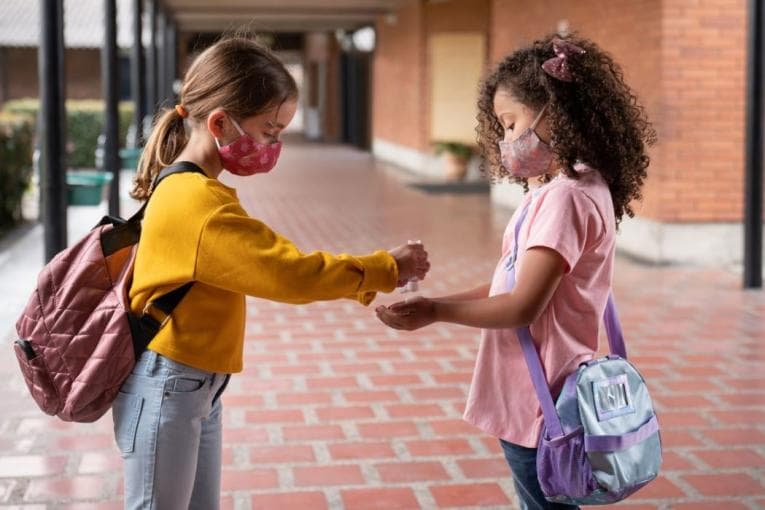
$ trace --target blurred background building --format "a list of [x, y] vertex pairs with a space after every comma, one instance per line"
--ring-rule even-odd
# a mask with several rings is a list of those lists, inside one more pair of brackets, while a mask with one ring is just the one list
[[[257, 35], [283, 58], [301, 85], [300, 111], [292, 128], [310, 141], [350, 144], [431, 180], [443, 177], [443, 161], [433, 153], [437, 142], [474, 145], [477, 87], [482, 75], [504, 55], [546, 33], [577, 31], [611, 51], [658, 130], [659, 142], [651, 151], [652, 160], [643, 203], [637, 206], [637, 218], [624, 222], [618, 244], [622, 251], [651, 262], [729, 265], [741, 262], [744, 176], [744, 117], [747, 2], [724, 0], [574, 0], [353, 0], [117, 0], [117, 17], [121, 100], [132, 98], [130, 68], [133, 17], [137, 3], [142, 6], [143, 44], [147, 57], [146, 113], [170, 96], [194, 55], [225, 34], [244, 30]], [[37, 95], [38, 1], [6, 0], [0, 3], [0, 103]], [[65, 0], [66, 92], [69, 99], [99, 99], [102, 91], [99, 52], [103, 39], [103, 0]], [[490, 197], [500, 206], [516, 206], [521, 190], [506, 184], [493, 185]], [[477, 157], [472, 157], [467, 180], [478, 179]]]

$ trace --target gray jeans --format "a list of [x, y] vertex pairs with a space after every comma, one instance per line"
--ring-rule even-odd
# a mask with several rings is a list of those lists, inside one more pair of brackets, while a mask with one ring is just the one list
[[152, 351], [145, 351], [121, 389], [112, 407], [115, 438], [124, 460], [125, 494], [125, 509], [149, 509], [153, 510], [196, 509], [214, 510], [219, 508], [221, 469], [221, 422], [222, 406], [219, 398], [228, 383], [230, 375], [205, 372], [173, 361]]

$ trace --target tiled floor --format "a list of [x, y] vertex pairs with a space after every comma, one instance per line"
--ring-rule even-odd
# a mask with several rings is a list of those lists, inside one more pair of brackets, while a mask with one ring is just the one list
[[[295, 307], [250, 299], [245, 371], [233, 379], [225, 398], [223, 507], [245, 509], [515, 508], [512, 484], [496, 442], [461, 421], [478, 339], [476, 330], [440, 324], [409, 335], [388, 330], [375, 321], [371, 310], [352, 302], [334, 302]], [[627, 510], [730, 510], [765, 508], [765, 294], [740, 291], [738, 275], [722, 271], [674, 267], [654, 268], [618, 259], [615, 289], [633, 358], [646, 378], [660, 412], [666, 458], [661, 478], [616, 508]], [[321, 249], [359, 253], [422, 238], [430, 252], [434, 270], [421, 287], [425, 294], [438, 294], [488, 281], [499, 250], [500, 234], [510, 214], [490, 207], [487, 196], [424, 195], [402, 186], [401, 179], [363, 153], [337, 147], [288, 145], [274, 174], [247, 179], [231, 178], [248, 210], [306, 250]], [[28, 397], [11, 354], [0, 357], [0, 388], [4, 400], [0, 422], [0, 508], [121, 508], [120, 460], [113, 443], [109, 416], [92, 425], [70, 425], [42, 415]], [[388, 303], [399, 296], [382, 297]]]

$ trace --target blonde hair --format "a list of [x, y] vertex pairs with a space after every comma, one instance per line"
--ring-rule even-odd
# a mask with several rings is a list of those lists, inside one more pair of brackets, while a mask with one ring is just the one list
[[144, 147], [137, 171], [131, 196], [139, 200], [146, 200], [150, 196], [152, 183], [161, 170], [172, 164], [189, 141], [184, 122], [185, 117], [197, 122], [205, 122], [208, 115], [216, 108], [221, 108], [238, 119], [256, 115], [297, 97], [298, 91], [295, 81], [278, 58], [269, 50], [251, 38], [236, 36], [226, 38], [209, 47], [196, 58], [186, 73], [180, 95], [180, 108], [163, 108], [156, 113], [152, 131]]

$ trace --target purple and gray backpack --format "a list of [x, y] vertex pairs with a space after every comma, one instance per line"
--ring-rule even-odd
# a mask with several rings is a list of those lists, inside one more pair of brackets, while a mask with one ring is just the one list
[[[577, 505], [610, 504], [624, 499], [657, 477], [662, 459], [662, 453], [658, 422], [644, 379], [627, 358], [623, 335], [612, 293], [608, 299], [604, 317], [610, 352], [608, 356], [583, 363], [566, 380], [557, 401], [553, 402], [541, 362], [528, 327], [519, 328], [517, 332], [531, 377], [544, 417], [544, 423], [537, 453], [537, 473], [542, 491], [548, 501]], [[508, 291], [515, 285], [515, 265], [518, 249], [516, 244], [507, 281]], [[515, 227], [515, 240], [528, 210], [524, 210]]]

